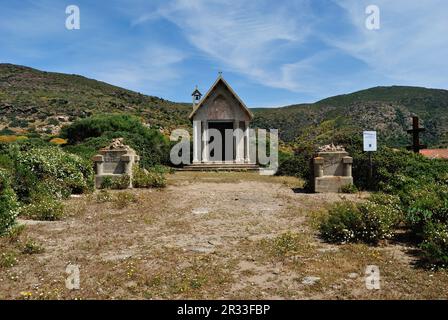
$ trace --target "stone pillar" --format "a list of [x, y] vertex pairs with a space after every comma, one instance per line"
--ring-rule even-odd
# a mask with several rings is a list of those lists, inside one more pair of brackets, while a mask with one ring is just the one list
[[120, 157], [120, 159], [124, 164], [124, 174], [131, 175], [132, 175], [132, 169], [133, 155], [125, 154]]
[[250, 138], [249, 133], [250, 128], [249, 126], [250, 122], [249, 121], [245, 121], [245, 130], [244, 134], [245, 140], [245, 161], [246, 163], [250, 163], [250, 148], [249, 150], [250, 142]]
[[193, 163], [199, 163], [201, 160], [201, 154], [202, 150], [201, 149], [202, 145], [201, 138], [202, 140], [201, 133], [201, 121], [197, 120], [194, 120], [193, 123]]
[[343, 157], [343, 176], [347, 177], [351, 177], [352, 175], [352, 168], [353, 158], [348, 156], [344, 156], [346, 157]]
[[316, 157], [315, 159], [314, 157], [314, 178], [324, 177], [323, 163], [324, 165], [324, 158], [320, 157]]
[[203, 145], [202, 152], [202, 162], [208, 162], [209, 160], [209, 149], [208, 142], [209, 138], [208, 129], [208, 125], [207, 121], [203, 121], [202, 124], [202, 141]]
[[103, 175], [103, 171], [104, 157], [103, 155], [95, 155], [92, 160], [94, 161], [95, 165], [96, 175], [101, 176], [99, 175]]
[[235, 147], [235, 161], [236, 163], [240, 163], [244, 161], [244, 144], [242, 138], [243, 140], [244, 135], [242, 134], [242, 130], [240, 127], [240, 122], [238, 121], [234, 121], [234, 127]]
[[129, 176], [129, 188], [132, 188], [132, 178], [133, 176], [132, 171], [133, 167], [134, 155], [129, 154], [125, 154], [120, 157], [120, 161], [122, 161], [124, 165], [124, 174]]

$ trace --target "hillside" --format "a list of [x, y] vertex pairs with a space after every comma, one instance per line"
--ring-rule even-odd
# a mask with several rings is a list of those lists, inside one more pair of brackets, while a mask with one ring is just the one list
[[421, 119], [423, 125], [427, 130], [423, 137], [425, 143], [435, 146], [447, 143], [448, 123], [448, 90], [429, 89], [417, 87], [410, 87], [394, 86], [392, 87], [377, 87], [349, 94], [337, 96], [325, 99], [312, 104], [304, 104], [272, 109], [255, 109], [255, 124], [260, 127], [274, 127], [280, 129], [282, 140], [291, 141], [307, 127], [311, 125], [316, 125], [322, 121], [336, 119], [337, 126], [351, 126], [356, 128], [360, 131], [370, 129], [377, 130], [382, 141], [395, 146], [401, 146], [409, 144], [409, 136], [405, 133], [411, 124], [411, 115], [418, 115]]
[[[0, 64], [0, 134], [17, 133], [28, 131], [43, 133], [57, 134], [61, 126], [79, 118], [101, 113], [127, 113], [141, 116], [144, 122], [167, 133], [172, 129], [181, 126], [191, 127], [187, 117], [191, 106], [141, 94], [80, 76], [40, 71], [32, 68], [8, 64]], [[411, 115], [418, 115], [427, 130], [423, 137], [425, 143], [432, 146], [448, 145], [448, 90], [394, 86], [392, 87], [377, 87], [349, 94], [332, 97], [310, 104], [301, 104], [269, 109], [253, 109], [255, 116], [253, 126], [264, 128], [279, 128], [281, 139], [288, 142], [293, 140], [311, 126], [317, 125], [326, 120], [335, 120], [336, 126], [341, 127], [350, 126], [359, 131], [367, 129], [378, 130], [381, 141], [394, 146], [403, 146], [409, 144], [409, 137], [406, 132], [410, 125]]]
[[18, 132], [28, 130], [46, 133], [56, 133], [62, 124], [70, 122], [74, 119], [100, 113], [125, 112], [141, 116], [148, 125], [167, 130], [174, 127], [188, 124], [187, 116], [190, 106], [172, 102], [156, 97], [148, 96], [80, 76], [40, 71], [32, 68], [8, 64], [0, 64], [0, 128], [5, 134], [11, 131]]

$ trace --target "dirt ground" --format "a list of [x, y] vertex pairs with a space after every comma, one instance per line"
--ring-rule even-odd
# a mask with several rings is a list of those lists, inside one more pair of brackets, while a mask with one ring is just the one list
[[[3, 261], [0, 267], [0, 299], [168, 299], [185, 298], [218, 299], [448, 299], [448, 272], [418, 268], [418, 250], [410, 245], [394, 241], [373, 248], [362, 244], [330, 245], [321, 241], [316, 231], [316, 221], [328, 205], [345, 198], [360, 201], [368, 195], [306, 194], [300, 189], [301, 181], [291, 178], [261, 176], [255, 173], [200, 173], [178, 172], [169, 177], [168, 187], [162, 190], [146, 189], [100, 193], [70, 199], [65, 203], [67, 215], [63, 220], [53, 222], [19, 221], [27, 226], [19, 235], [0, 240], [0, 249]], [[378, 265], [380, 273], [380, 290], [367, 290], [365, 272], [368, 265]], [[67, 290], [67, 265], [77, 266], [80, 273], [80, 289]], [[40, 248], [31, 254], [24, 249], [25, 244], [30, 242]]]

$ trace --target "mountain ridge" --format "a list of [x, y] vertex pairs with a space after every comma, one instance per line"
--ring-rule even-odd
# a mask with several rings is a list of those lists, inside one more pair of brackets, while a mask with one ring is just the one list
[[256, 118], [256, 125], [262, 127], [268, 125], [282, 129], [281, 136], [284, 141], [292, 141], [308, 127], [329, 120], [339, 119], [340, 126], [355, 126], [359, 131], [366, 130], [378, 130], [381, 138], [386, 143], [393, 146], [404, 146], [410, 143], [406, 130], [411, 127], [411, 116], [419, 116], [422, 124], [428, 130], [422, 135], [427, 144], [434, 146], [447, 146], [448, 118], [448, 90], [426, 88], [411, 86], [379, 86], [347, 94], [340, 95], [323, 99], [314, 103], [291, 105], [284, 107], [266, 110], [259, 109], [255, 110]]
[[175, 126], [187, 126], [189, 122], [185, 116], [191, 108], [185, 104], [172, 102], [155, 96], [149, 96], [103, 82], [78, 75], [42, 71], [29, 67], [10, 64], [0, 64], [0, 122], [3, 126], [3, 131], [7, 127], [16, 130], [33, 128], [39, 132], [57, 131], [60, 126], [57, 122], [67, 123], [75, 119], [95, 114], [116, 112], [121, 113], [131, 113], [141, 117], [150, 126], [168, 130]]
[[[56, 135], [60, 127], [76, 119], [103, 113], [129, 113], [141, 117], [146, 124], [167, 133], [178, 127], [191, 127], [187, 116], [191, 110], [191, 104], [174, 102], [157, 97], [146, 95], [112, 85], [104, 82], [78, 75], [43, 71], [24, 66], [2, 63], [0, 67], [0, 129], [4, 134], [31, 131]], [[381, 139], [392, 146], [404, 146], [410, 142], [406, 130], [410, 127], [411, 116], [415, 115], [419, 116], [427, 130], [423, 136], [424, 142], [434, 146], [447, 143], [448, 121], [448, 90], [408, 86], [378, 86], [346, 94], [326, 98], [313, 103], [294, 104], [276, 108], [254, 108], [250, 110], [256, 115], [252, 126], [263, 128], [278, 128], [282, 141], [291, 142], [306, 129], [328, 120], [333, 120], [339, 126], [353, 126], [359, 131], [368, 129], [378, 130]]]

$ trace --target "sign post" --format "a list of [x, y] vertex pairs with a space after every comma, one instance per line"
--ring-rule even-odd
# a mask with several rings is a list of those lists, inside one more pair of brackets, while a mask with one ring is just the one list
[[363, 134], [363, 151], [368, 152], [369, 158], [369, 173], [368, 177], [369, 181], [369, 186], [371, 187], [372, 186], [373, 174], [372, 153], [373, 152], [377, 151], [377, 132], [375, 131], [364, 131]]

